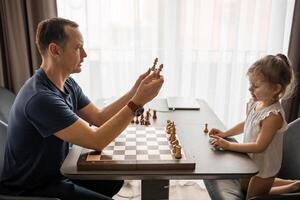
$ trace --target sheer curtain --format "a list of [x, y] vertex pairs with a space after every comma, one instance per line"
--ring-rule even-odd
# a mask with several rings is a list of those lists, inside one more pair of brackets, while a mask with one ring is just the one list
[[231, 126], [245, 117], [245, 104], [249, 98], [246, 71], [251, 64], [263, 55], [270, 53], [287, 53], [294, 4], [294, 0], [164, 0], [57, 0], [58, 10], [58, 16], [72, 19], [78, 23], [83, 34], [88, 55], [82, 68], [82, 73], [73, 76], [84, 89], [91, 99], [116, 97], [129, 90], [138, 75], [151, 66], [155, 57], [159, 57], [159, 63], [164, 63], [163, 73], [165, 78], [165, 82], [159, 97], [172, 96], [188, 96], [205, 99], [226, 126]]

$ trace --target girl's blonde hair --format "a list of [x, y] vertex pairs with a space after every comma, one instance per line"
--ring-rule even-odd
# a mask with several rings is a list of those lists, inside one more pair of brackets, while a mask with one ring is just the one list
[[295, 78], [292, 66], [289, 60], [285, 55], [281, 54], [276, 54], [278, 55], [268, 55], [256, 61], [248, 70], [247, 75], [251, 75], [260, 76], [266, 81], [272, 84], [280, 84], [282, 88], [277, 97], [278, 99], [283, 98], [287, 98], [291, 97], [295, 88]]

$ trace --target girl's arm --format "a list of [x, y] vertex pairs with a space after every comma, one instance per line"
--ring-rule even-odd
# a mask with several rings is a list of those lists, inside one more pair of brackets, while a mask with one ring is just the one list
[[270, 116], [264, 119], [261, 123], [261, 130], [256, 141], [256, 142], [242, 144], [229, 142], [217, 136], [211, 136], [215, 139], [212, 143], [215, 147], [238, 152], [247, 153], [259, 153], [264, 151], [268, 146], [277, 132], [282, 126], [283, 120], [281, 116], [281, 115], [270, 114]]
[[230, 129], [224, 132], [224, 137], [228, 137], [237, 135], [242, 133], [244, 128], [244, 122], [245, 121], [241, 122]]
[[264, 151], [268, 146], [271, 142], [278, 130], [282, 127], [283, 121], [281, 115], [270, 114], [270, 116], [266, 118], [262, 121], [261, 128], [261, 130], [256, 141], [257, 142], [251, 143], [239, 144], [231, 143], [228, 150], [236, 151], [240, 152], [249, 153], [259, 153]]

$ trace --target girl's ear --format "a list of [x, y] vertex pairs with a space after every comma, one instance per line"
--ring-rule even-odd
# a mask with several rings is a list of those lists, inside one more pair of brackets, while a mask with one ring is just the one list
[[280, 84], [276, 84], [275, 87], [275, 94], [280, 94], [282, 91], [282, 85]]

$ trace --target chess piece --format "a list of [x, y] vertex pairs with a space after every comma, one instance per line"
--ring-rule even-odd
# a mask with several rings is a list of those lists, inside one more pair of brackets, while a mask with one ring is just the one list
[[175, 134], [170, 134], [169, 138], [168, 138], [170, 142], [171, 143], [176, 140], [176, 138]]
[[173, 147], [177, 145], [179, 145], [179, 143], [177, 139], [175, 139], [175, 140], [171, 142], [171, 143]]
[[208, 124], [206, 123], [205, 122], [205, 127], [203, 131], [204, 133], [208, 133], [209, 132], [208, 128]]
[[163, 64], [161, 64], [160, 66], [159, 64], [158, 73], [160, 73], [161, 72], [163, 68]]
[[153, 118], [154, 120], [157, 119], [157, 115], [156, 110], [153, 110]]
[[181, 159], [182, 157], [181, 150], [181, 146], [177, 145], [175, 147], [175, 158], [177, 159]]
[[158, 58], [155, 58], [154, 62], [151, 68], [150, 67], [151, 71], [155, 71], [155, 68], [157, 64], [158, 60]]
[[142, 114], [140, 117], [140, 125], [145, 125], [144, 115]]
[[145, 123], [146, 126], [151, 125], [150, 121], [150, 117], [151, 115], [149, 110], [146, 112]]
[[136, 118], [136, 119], [135, 123], [138, 124], [139, 124], [139, 120], [137, 115]]
[[134, 118], [131, 120], [131, 124], [135, 123]]

